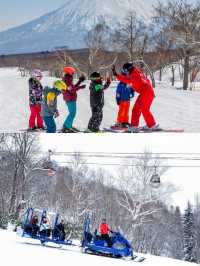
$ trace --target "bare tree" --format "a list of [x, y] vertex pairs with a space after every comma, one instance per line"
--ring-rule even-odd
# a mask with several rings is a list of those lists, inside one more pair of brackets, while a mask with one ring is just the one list
[[105, 71], [110, 69], [112, 65], [116, 62], [118, 56], [114, 54], [114, 57], [111, 53], [111, 56], [108, 56], [108, 53], [105, 51], [110, 48], [110, 34], [109, 32], [110, 30], [104, 21], [103, 22], [96, 25], [89, 31], [85, 39], [85, 42], [88, 48], [89, 52], [87, 64], [88, 74], [95, 70], [100, 71]]
[[119, 205], [127, 210], [131, 218], [132, 222], [132, 226], [135, 227], [151, 220], [151, 216], [159, 211], [158, 202], [166, 200], [169, 196], [174, 190], [169, 186], [163, 188], [157, 189], [152, 188], [150, 182], [156, 168], [157, 173], [161, 176], [167, 171], [167, 168], [159, 166], [160, 161], [153, 159], [151, 153], [146, 152], [141, 158], [136, 161], [133, 161], [133, 166], [122, 170], [120, 177], [120, 189], [122, 192], [121, 197], [118, 198]]
[[126, 52], [128, 56], [128, 60], [133, 61], [136, 59], [143, 59], [144, 53], [146, 51], [148, 40], [148, 36], [146, 30], [146, 26], [138, 19], [136, 14], [134, 11], [130, 11], [127, 15], [122, 25], [113, 35], [113, 47], [119, 51], [121, 51]]
[[13, 134], [9, 135], [7, 140], [5, 144], [5, 152], [6, 156], [10, 156], [10, 161], [9, 166], [11, 163], [12, 167], [8, 172], [10, 176], [11, 182], [11, 186], [10, 197], [8, 211], [11, 215], [19, 216], [18, 215], [20, 207], [20, 203], [25, 200], [25, 188], [27, 180], [27, 168], [29, 168], [32, 162], [34, 152], [37, 150], [37, 136], [33, 135], [25, 133], [26, 134]]
[[184, 68], [183, 89], [187, 90], [189, 86], [190, 59], [190, 57], [199, 51], [200, 33], [200, 25], [199, 21], [200, 13], [200, 3], [191, 4], [184, 0], [177, 0], [175, 1], [169, 1], [166, 5], [160, 2], [155, 8], [157, 19], [159, 19], [163, 26], [162, 30], [169, 33], [174, 41], [176, 48], [182, 48], [182, 56], [184, 59]]

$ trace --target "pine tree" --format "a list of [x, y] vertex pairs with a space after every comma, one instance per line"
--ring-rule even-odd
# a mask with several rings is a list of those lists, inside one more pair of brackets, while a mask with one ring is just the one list
[[182, 215], [179, 207], [177, 205], [175, 209], [176, 210], [172, 210], [173, 218], [173, 227], [172, 234], [173, 243], [171, 243], [172, 248], [173, 252], [173, 254], [172, 252], [174, 258], [179, 259], [179, 260], [183, 258], [183, 232], [182, 219]]
[[184, 250], [184, 260], [187, 261], [192, 262], [196, 262], [196, 259], [194, 255], [195, 245], [194, 226], [194, 217], [192, 209], [190, 202], [188, 202], [188, 205], [185, 211], [183, 218], [183, 226]]

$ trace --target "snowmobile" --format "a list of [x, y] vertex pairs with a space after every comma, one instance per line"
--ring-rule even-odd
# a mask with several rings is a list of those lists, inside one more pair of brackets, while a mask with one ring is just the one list
[[134, 255], [132, 246], [131, 245], [127, 239], [125, 238], [121, 232], [113, 232], [111, 238], [110, 238], [112, 245], [113, 246], [108, 246], [107, 242], [100, 238], [102, 237], [97, 234], [97, 230], [95, 230], [94, 234], [91, 233], [90, 228], [91, 219], [90, 218], [88, 214], [85, 218], [84, 223], [83, 234], [81, 243], [82, 251], [82, 252], [90, 254], [105, 256], [115, 258], [128, 258], [134, 261], [138, 262], [142, 262], [145, 258]]
[[[39, 240], [43, 246], [46, 243], [54, 243], [62, 246], [63, 245], [73, 245], [72, 242], [69, 238], [69, 236], [67, 239], [63, 240], [63, 236], [61, 231], [59, 230], [57, 226], [60, 222], [60, 216], [57, 212], [57, 214], [53, 213], [49, 213], [48, 216], [50, 216], [50, 215], [54, 217], [54, 220], [51, 232], [52, 232], [51, 236], [46, 233], [41, 234], [40, 229], [43, 219], [47, 217], [47, 211], [45, 210], [39, 210], [31, 208], [28, 208], [24, 216], [24, 220], [22, 223], [22, 231], [21, 236], [25, 238], [31, 238], [29, 239]], [[40, 217], [40, 221], [38, 223], [37, 228], [36, 226], [34, 227], [31, 223], [31, 221], [36, 214], [38, 218], [39, 217]]]

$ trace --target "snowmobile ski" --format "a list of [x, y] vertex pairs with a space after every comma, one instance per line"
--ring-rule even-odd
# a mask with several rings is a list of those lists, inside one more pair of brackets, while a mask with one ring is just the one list
[[147, 258], [141, 257], [134, 255], [132, 258], [133, 261], [136, 262], [142, 262]]

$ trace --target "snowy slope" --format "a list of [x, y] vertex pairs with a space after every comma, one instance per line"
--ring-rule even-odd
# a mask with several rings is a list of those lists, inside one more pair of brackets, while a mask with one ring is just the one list
[[[103, 266], [125, 266], [134, 265], [135, 263], [131, 261], [123, 261], [121, 260], [90, 255], [81, 253], [79, 247], [68, 247], [65, 249], [59, 249], [51, 247], [44, 247], [40, 245], [37, 241], [33, 242], [32, 240], [26, 240], [19, 237], [13, 232], [5, 231], [0, 231], [0, 253], [1, 265], [4, 266], [18, 265], [23, 266], [41, 265], [41, 264], [50, 266], [61, 265], [72, 265]], [[151, 266], [161, 265], [164, 266], [187, 266], [192, 265], [191, 263], [165, 258], [146, 255], [145, 256], [147, 259], [140, 265]]]
[[[168, 82], [163, 82], [161, 83], [157, 82], [157, 86], [155, 90], [157, 96], [153, 105], [152, 110], [158, 122], [162, 127], [171, 128], [183, 128], [187, 132], [200, 132], [200, 91], [183, 91], [177, 90], [171, 87]], [[28, 99], [28, 78], [21, 78], [16, 68], [2, 68], [0, 71], [0, 102], [1, 110], [0, 114], [1, 132], [14, 132], [28, 127], [29, 110]], [[77, 117], [75, 121], [75, 126], [81, 129], [86, 129], [91, 114], [89, 104], [89, 91], [88, 87], [86, 89], [79, 92], [78, 99], [78, 108]], [[113, 82], [112, 86], [105, 92], [105, 100], [104, 117], [102, 127], [106, 127], [112, 124], [116, 121], [117, 112], [118, 108], [115, 102], [115, 91], [116, 83]], [[57, 120], [58, 128], [62, 128], [63, 121], [65, 120], [67, 113], [68, 113], [64, 102], [61, 95], [58, 101], [60, 116]], [[42, 81], [43, 85], [52, 85], [54, 78], [45, 77]], [[132, 103], [133, 106], [134, 101]]]
[[111, 28], [116, 28], [130, 10], [133, 9], [142, 20], [147, 21], [149, 20], [151, 13], [151, 4], [149, 4], [144, 0], [83, 0], [76, 0], [72, 1], [68, 0], [65, 5], [58, 9], [35, 20], [18, 27], [5, 31], [0, 33], [0, 54], [17, 53], [30, 52], [35, 51], [50, 50], [55, 47], [67, 46], [70, 48], [80, 48], [85, 47], [84, 38], [86, 32], [92, 28], [97, 23], [103, 21]]

